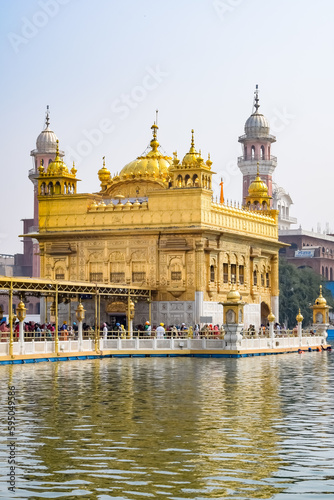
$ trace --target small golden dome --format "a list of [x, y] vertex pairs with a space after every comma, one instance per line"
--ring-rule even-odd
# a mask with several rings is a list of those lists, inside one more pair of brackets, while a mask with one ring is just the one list
[[275, 321], [275, 316], [272, 312], [271, 310], [270, 313], [267, 318], [270, 324], [271, 323]]
[[326, 300], [322, 295], [322, 285], [320, 285], [320, 293], [318, 298], [316, 299], [315, 304], [316, 305], [321, 305], [325, 306], [327, 305], [327, 301]]
[[256, 178], [250, 185], [248, 190], [249, 196], [254, 197], [264, 198], [268, 197], [268, 187], [265, 182], [261, 180], [259, 173], [259, 162], [257, 165], [257, 174]]
[[47, 170], [47, 174], [50, 175], [61, 175], [64, 173], [69, 173], [68, 167], [66, 165], [64, 161], [60, 158], [59, 153], [59, 141], [57, 138], [56, 145], [57, 143], [56, 150], [56, 156], [54, 161], [50, 163]]
[[296, 315], [296, 319], [298, 323], [302, 322], [304, 318], [301, 313], [300, 309], [299, 308], [299, 312], [297, 316]]
[[240, 293], [234, 287], [234, 285], [232, 285], [232, 287], [230, 291], [228, 292], [227, 297], [227, 301], [235, 301], [235, 302], [239, 301], [241, 297], [240, 298]]
[[194, 143], [194, 131], [192, 128], [191, 133], [192, 133], [191, 146], [189, 151], [184, 157], [182, 161], [182, 164], [186, 166], [198, 166], [198, 164], [203, 162], [202, 157], [201, 159], [201, 154], [196, 151]]
[[102, 184], [106, 184], [110, 179], [110, 172], [105, 166], [105, 157], [103, 157], [103, 167], [98, 171], [98, 175], [99, 179]]

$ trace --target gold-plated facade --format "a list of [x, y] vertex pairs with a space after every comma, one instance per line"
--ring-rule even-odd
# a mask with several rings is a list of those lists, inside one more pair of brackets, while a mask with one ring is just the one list
[[[201, 315], [211, 314], [214, 322], [222, 323], [220, 302], [225, 301], [233, 282], [247, 307], [257, 305], [260, 314], [266, 319], [271, 307], [278, 318], [278, 251], [281, 245], [278, 241], [278, 211], [264, 208], [263, 203], [268, 198], [260, 178], [260, 209], [251, 209], [226, 203], [218, 203], [213, 201], [211, 159], [204, 161], [200, 152], [196, 151], [193, 130], [190, 149], [180, 162], [175, 152], [173, 160], [160, 152], [157, 137], [157, 125], [154, 123], [150, 152], [129, 163], [112, 178], [103, 158], [103, 166], [97, 173], [102, 186], [100, 193], [76, 194], [76, 173], [68, 173], [56, 154], [55, 166], [39, 176], [39, 232], [31, 235], [39, 241], [41, 277], [49, 279], [66, 280], [132, 287], [145, 287], [152, 292], [152, 302], [135, 304], [134, 323], [144, 323], [152, 313], [152, 322], [177, 323], [183, 321], [189, 324], [199, 322]], [[101, 298], [101, 317], [104, 321], [108, 316], [108, 302]], [[52, 180], [60, 183], [60, 192], [46, 188]], [[70, 175], [74, 188], [64, 194]], [[129, 306], [124, 311], [130, 322]], [[257, 192], [253, 190], [250, 194], [252, 201]]]

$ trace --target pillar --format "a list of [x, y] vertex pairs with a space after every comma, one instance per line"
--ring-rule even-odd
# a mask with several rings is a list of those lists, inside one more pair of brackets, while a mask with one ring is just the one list
[[297, 324], [297, 328], [299, 343], [299, 347], [301, 347], [302, 343], [302, 322], [304, 318], [303, 317], [301, 314], [300, 310], [299, 308], [299, 312], [297, 316], [296, 315]]
[[279, 322], [279, 271], [278, 256], [276, 253], [276, 255], [272, 257], [271, 266], [271, 305], [273, 313], [276, 317], [276, 321]]
[[13, 285], [11, 280], [11, 282], [9, 294], [9, 317], [10, 331], [9, 350], [9, 355], [14, 358], [13, 353]]
[[269, 322], [269, 333], [271, 348], [274, 348], [275, 346], [275, 335], [274, 328], [275, 320], [275, 316], [271, 311], [267, 318]]
[[58, 355], [59, 355], [59, 345], [58, 326], [58, 285], [56, 282], [55, 304], [55, 354]]

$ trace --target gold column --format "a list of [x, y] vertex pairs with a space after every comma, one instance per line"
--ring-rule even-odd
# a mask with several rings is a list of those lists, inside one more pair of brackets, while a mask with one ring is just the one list
[[279, 273], [278, 256], [276, 255], [272, 257], [272, 261], [271, 280], [271, 286], [272, 296], [278, 296], [279, 294]]
[[11, 280], [9, 295], [9, 309], [8, 313], [9, 317], [10, 331], [9, 350], [9, 355], [13, 358], [13, 309], [13, 284]]
[[127, 311], [127, 336], [129, 339], [130, 335], [130, 326], [131, 320], [130, 303], [131, 301], [130, 290], [128, 290]]
[[277, 321], [279, 322], [279, 261], [278, 256], [277, 254], [272, 257], [271, 283], [271, 305]]
[[101, 310], [101, 297], [102, 296], [98, 295], [98, 320], [97, 327], [98, 339], [100, 339], [100, 328], [101, 322], [100, 318]]
[[69, 302], [68, 317], [68, 326], [71, 325], [71, 300], [69, 297]]
[[152, 324], [152, 297], [151, 290], [149, 290], [149, 297], [148, 301], [149, 307], [149, 322], [151, 326]]
[[59, 345], [58, 326], [58, 285], [56, 282], [55, 304], [55, 354], [58, 355], [59, 355]]
[[49, 297], [45, 296], [45, 322], [44, 320], [45, 325], [48, 323], [47, 318], [47, 312], [48, 302], [48, 298]]
[[94, 336], [94, 340], [95, 352], [98, 352], [98, 343], [97, 330], [98, 312], [98, 301], [97, 290], [96, 288], [95, 299], [95, 323]]

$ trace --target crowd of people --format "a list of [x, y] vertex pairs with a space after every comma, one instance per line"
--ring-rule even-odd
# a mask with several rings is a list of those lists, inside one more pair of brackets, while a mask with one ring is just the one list
[[[156, 325], [147, 321], [144, 325], [136, 325], [132, 333], [133, 337], [179, 338], [183, 337], [200, 338], [223, 338], [225, 332], [223, 326], [208, 324], [201, 325], [197, 324], [188, 326], [184, 323], [177, 325], [166, 325], [163, 323]], [[41, 323], [30, 321], [24, 323], [24, 336], [26, 340], [53, 340], [55, 336], [55, 323]], [[105, 322], [100, 325], [99, 332], [99, 336], [104, 339], [119, 338], [126, 338], [128, 334], [124, 325], [117, 322], [112, 324]], [[78, 327], [76, 321], [71, 325], [65, 321], [58, 326], [58, 336], [60, 340], [76, 340], [78, 337]], [[241, 333], [246, 336], [252, 338], [264, 336], [269, 336], [269, 327], [262, 324], [258, 329], [252, 324]], [[287, 330], [286, 326], [275, 322], [274, 328], [276, 336], [283, 336], [291, 333], [296, 336], [298, 335], [297, 326], [291, 331]], [[0, 337], [2, 341], [7, 341], [9, 337], [10, 327], [4, 318], [0, 321]], [[83, 322], [83, 339], [95, 339], [95, 327]], [[13, 332], [15, 341], [19, 336], [19, 322], [17, 321], [14, 325]], [[310, 335], [314, 335], [314, 331], [311, 328]]]

